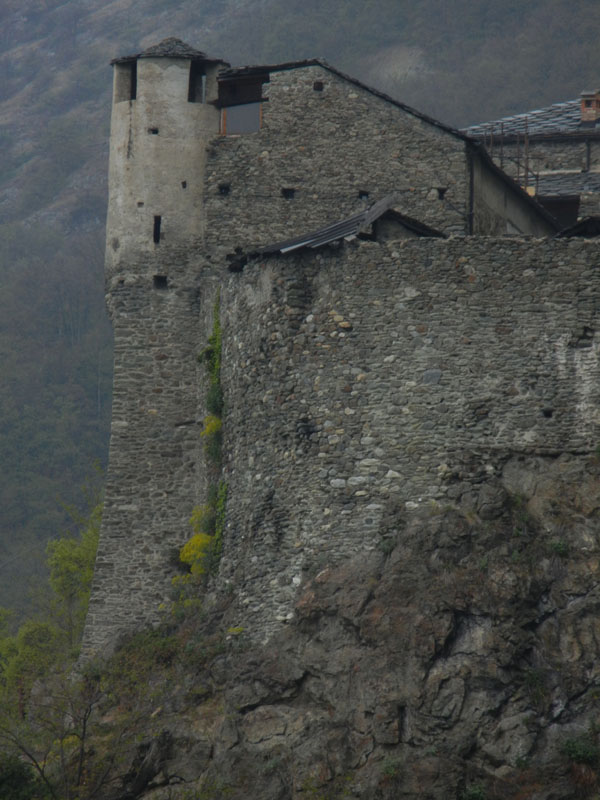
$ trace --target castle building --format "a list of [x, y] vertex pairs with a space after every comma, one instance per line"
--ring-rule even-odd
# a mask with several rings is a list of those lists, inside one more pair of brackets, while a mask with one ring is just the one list
[[510, 175], [558, 219], [563, 228], [600, 211], [600, 91], [586, 91], [577, 99], [471, 126], [463, 129], [463, 133], [476, 139], [484, 145], [495, 162]]
[[262, 640], [293, 617], [297, 588], [321, 566], [374, 552], [397, 523], [397, 515], [440, 501], [458, 502], [469, 481], [497, 474], [511, 450], [542, 453], [591, 448], [597, 431], [598, 362], [594, 258], [588, 241], [549, 241], [558, 228], [554, 218], [497, 166], [482, 144], [316, 60], [237, 69], [171, 38], [141, 53], [114, 60], [106, 260], [107, 301], [115, 332], [113, 411], [104, 518], [84, 642], [87, 655], [111, 645], [120, 633], [158, 620], [169, 595], [179, 549], [191, 535], [190, 516], [207, 492], [207, 469], [201, 433], [206, 412], [207, 373], [199, 360], [218, 312], [223, 335], [222, 380], [225, 399], [223, 479], [228, 487], [225, 537], [218, 584], [235, 592], [234, 621]]

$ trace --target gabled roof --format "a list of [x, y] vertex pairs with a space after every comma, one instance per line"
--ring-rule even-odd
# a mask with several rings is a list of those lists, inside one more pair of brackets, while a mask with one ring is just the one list
[[581, 100], [577, 99], [555, 104], [535, 110], [530, 111], [467, 127], [461, 130], [464, 134], [477, 138], [503, 135], [507, 137], [519, 135], [523, 136], [527, 130], [529, 136], [581, 133], [597, 130], [594, 125], [581, 124]]
[[196, 61], [202, 61], [227, 63], [221, 59], [209, 57], [204, 53], [192, 47], [176, 37], [169, 37], [139, 53], [114, 59], [110, 62], [111, 64], [127, 62], [141, 58], [155, 58], [160, 57], [190, 59]]
[[420, 119], [446, 132], [463, 140], [469, 139], [464, 133], [433, 118], [352, 77], [332, 66], [322, 59], [316, 58], [303, 60], [267, 65], [236, 67], [220, 71], [219, 80], [256, 76], [271, 72], [284, 71], [313, 66], [319, 66], [337, 76], [354, 85]]
[[362, 233], [366, 232], [373, 223], [385, 214], [418, 236], [429, 237], [446, 238], [443, 233], [397, 211], [392, 208], [397, 201], [397, 195], [391, 194], [362, 211], [311, 232], [283, 241], [264, 246], [246, 254], [241, 254], [230, 257], [230, 270], [237, 271], [251, 258], [272, 254], [283, 254], [302, 249], [314, 249], [344, 239], [351, 239]]
[[552, 174], [544, 175], [540, 175], [535, 185], [537, 195], [552, 196], [578, 195], [584, 193], [600, 193], [600, 173], [596, 172], [573, 172], [556, 172]]
[[[390, 194], [361, 212], [312, 232], [264, 247], [250, 255], [263, 255], [271, 253], [285, 253], [304, 248], [315, 249], [324, 245], [343, 239], [353, 238], [360, 233], [364, 232], [378, 219], [388, 212], [392, 212], [392, 207], [397, 201], [396, 195]], [[396, 211], [393, 212], [394, 219], [418, 235], [446, 238], [442, 233]]]

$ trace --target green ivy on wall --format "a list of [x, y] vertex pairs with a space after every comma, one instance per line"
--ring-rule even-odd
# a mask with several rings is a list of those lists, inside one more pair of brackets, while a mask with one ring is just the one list
[[220, 322], [220, 294], [218, 294], [214, 307], [213, 328], [206, 347], [199, 356], [199, 361], [205, 365], [209, 379], [206, 401], [207, 412], [201, 436], [204, 440], [204, 449], [208, 474], [213, 478], [209, 482], [206, 503], [194, 507], [190, 520], [194, 534], [180, 550], [179, 561], [187, 567], [188, 572], [173, 579], [175, 594], [174, 613], [187, 612], [200, 605], [198, 591], [208, 576], [217, 572], [222, 550], [227, 494], [227, 483], [219, 478], [222, 461], [222, 419], [224, 403], [221, 381], [222, 336]]

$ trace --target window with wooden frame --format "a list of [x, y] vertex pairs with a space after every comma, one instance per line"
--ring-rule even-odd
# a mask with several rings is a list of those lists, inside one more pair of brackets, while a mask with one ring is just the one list
[[268, 81], [269, 77], [266, 73], [248, 75], [222, 80], [219, 84], [219, 103], [221, 107], [221, 134], [226, 135], [237, 135], [255, 132], [259, 131], [262, 126], [262, 105], [266, 98], [262, 98], [262, 88], [264, 83]]

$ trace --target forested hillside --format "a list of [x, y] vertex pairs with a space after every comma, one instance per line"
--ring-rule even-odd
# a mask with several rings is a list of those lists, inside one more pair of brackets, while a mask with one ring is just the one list
[[281, 61], [320, 55], [347, 72], [450, 124], [463, 125], [573, 97], [584, 89], [595, 89], [600, 79], [600, 53], [597, 46], [600, 7], [595, 0], [506, 0], [502, 3], [467, 0], [360, 0], [115, 0], [111, 1], [5, 0], [0, 6], [0, 349], [3, 378], [0, 389], [0, 605], [24, 604], [28, 578], [41, 568], [44, 543], [69, 523], [61, 503], [76, 503], [80, 487], [96, 461], [106, 463], [111, 391], [111, 334], [104, 310], [102, 266], [112, 56], [135, 52], [171, 34], [236, 64]]

